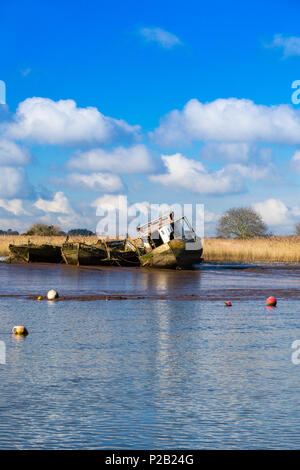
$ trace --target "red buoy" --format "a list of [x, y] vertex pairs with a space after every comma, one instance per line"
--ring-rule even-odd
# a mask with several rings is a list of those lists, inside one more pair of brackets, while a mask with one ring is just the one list
[[277, 302], [276, 298], [272, 296], [270, 297], [268, 297], [266, 301], [266, 305], [269, 306], [273, 307], [276, 306]]
[[232, 305], [230, 301], [226, 301], [225, 304], [226, 306], [231, 307]]

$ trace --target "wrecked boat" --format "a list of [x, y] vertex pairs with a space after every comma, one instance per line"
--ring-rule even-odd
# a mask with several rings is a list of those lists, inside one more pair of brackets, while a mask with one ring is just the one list
[[11, 244], [9, 245], [10, 255], [8, 261], [14, 263], [29, 263], [33, 262], [48, 263], [61, 263], [62, 261], [61, 246], [46, 245], [48, 244], [38, 245], [33, 244], [29, 243], [25, 245], [15, 245]]
[[109, 264], [107, 258], [107, 251], [104, 244], [90, 245], [80, 242], [65, 242], [61, 248], [61, 254], [63, 259], [65, 263], [69, 265], [84, 266], [92, 266], [104, 264]]
[[185, 216], [183, 216], [175, 220], [173, 211], [167, 214], [140, 226], [136, 228], [140, 235], [139, 243], [138, 247], [141, 266], [148, 267], [179, 269], [186, 269], [191, 268], [202, 261], [203, 248], [201, 238], [197, 236], [190, 224]]
[[109, 241], [99, 240], [96, 245], [89, 245], [81, 242], [77, 243], [69, 243], [67, 242], [62, 245], [61, 251], [63, 259], [66, 264], [81, 266], [101, 265], [112, 266], [133, 266], [140, 265], [139, 256], [135, 247], [129, 240], [125, 239], [126, 240], [113, 240]]
[[134, 244], [128, 239], [122, 240], [112, 240], [104, 243], [107, 249], [107, 256], [110, 261], [110, 265], [125, 266], [139, 266], [140, 264], [139, 254]]

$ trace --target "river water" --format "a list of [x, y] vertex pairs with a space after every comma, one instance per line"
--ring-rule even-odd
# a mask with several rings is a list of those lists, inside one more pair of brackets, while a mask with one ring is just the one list
[[[293, 365], [291, 344], [300, 337], [300, 268], [293, 266], [230, 266], [204, 265], [194, 271], [149, 271], [136, 268], [76, 268], [60, 265], [12, 265], [0, 264], [0, 339], [6, 345], [6, 364], [0, 364], [0, 449], [176, 449], [295, 449], [300, 447], [300, 365]], [[62, 297], [61, 301], [39, 301], [27, 298], [45, 294], [51, 288], [57, 289]], [[10, 330], [17, 324], [26, 326], [30, 334], [24, 338], [13, 337]], [[270, 295], [277, 296], [278, 304], [275, 309], [265, 308], [265, 298]], [[224, 300], [232, 300], [232, 308], [225, 307]]]

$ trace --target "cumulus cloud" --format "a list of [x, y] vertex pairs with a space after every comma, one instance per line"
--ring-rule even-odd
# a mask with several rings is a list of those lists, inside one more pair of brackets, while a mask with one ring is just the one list
[[0, 197], [5, 199], [18, 198], [23, 198], [30, 197], [33, 191], [31, 186], [28, 180], [26, 172], [23, 168], [17, 167], [2, 166], [0, 169]]
[[207, 103], [202, 103], [196, 99], [190, 100], [185, 106], [182, 111], [174, 110], [163, 118], [160, 125], [151, 135], [156, 142], [166, 145], [171, 145], [196, 141], [245, 142], [264, 142], [293, 144], [300, 143], [300, 112], [287, 105], [268, 106], [262, 105], [257, 105], [251, 100], [232, 98], [227, 99], [220, 99]]
[[48, 200], [40, 198], [34, 203], [34, 207], [46, 213], [68, 214], [73, 213], [73, 210], [66, 196], [65, 196], [63, 192], [58, 192], [54, 195], [53, 200]]
[[241, 185], [239, 181], [233, 181], [232, 177], [225, 173], [223, 169], [215, 172], [216, 173], [209, 173], [204, 167], [202, 163], [185, 157], [179, 153], [170, 156], [162, 155], [162, 159], [167, 169], [167, 174], [151, 175], [149, 180], [170, 187], [174, 189], [179, 188], [203, 194], [223, 194], [237, 192], [241, 190]]
[[279, 199], [269, 198], [267, 200], [253, 204], [253, 208], [261, 215], [266, 224], [271, 226], [286, 225], [290, 225], [295, 223], [295, 219], [300, 217], [300, 208], [296, 206], [288, 207], [284, 202]]
[[144, 173], [153, 170], [153, 166], [150, 154], [145, 145], [140, 144], [127, 148], [120, 146], [109, 151], [98, 148], [79, 153], [70, 159], [67, 165], [70, 168], [85, 171], [108, 171], [119, 174], [126, 173]]
[[106, 116], [99, 112], [97, 108], [93, 107], [79, 108], [73, 100], [60, 100], [56, 102], [47, 98], [34, 97], [27, 99], [19, 104], [13, 122], [6, 124], [4, 131], [7, 136], [13, 139], [27, 140], [43, 144], [63, 145], [99, 143], [105, 143], [116, 140], [122, 137], [131, 137], [136, 136], [140, 126], [132, 126], [123, 120], [119, 120]]
[[24, 165], [29, 164], [31, 160], [31, 156], [29, 151], [14, 142], [10, 140], [4, 139], [0, 139], [0, 165]]
[[182, 45], [181, 40], [175, 35], [163, 29], [156, 27], [145, 27], [140, 29], [140, 35], [148, 42], [154, 42], [166, 49], [170, 49], [178, 45]]
[[23, 205], [23, 201], [20, 199], [13, 199], [9, 200], [5, 199], [0, 199], [0, 207], [13, 214], [17, 216], [21, 215], [25, 215], [29, 213], [24, 209]]
[[279, 48], [283, 50], [284, 57], [299, 56], [300, 54], [300, 37], [293, 36], [285, 37], [284, 38], [282, 34], [275, 34], [272, 42], [269, 46], [268, 44], [267, 47], [274, 47]]
[[233, 193], [245, 190], [243, 179], [249, 179], [255, 181], [265, 178], [269, 173], [270, 167], [262, 167], [255, 165], [252, 166], [239, 164], [230, 164], [217, 171], [213, 172], [205, 168], [201, 162], [188, 158], [178, 153], [173, 155], [162, 155], [162, 160], [167, 170], [165, 174], [152, 175], [148, 178], [153, 182], [176, 189], [183, 189], [202, 194], [211, 194], [213, 195]]
[[86, 190], [108, 192], [114, 192], [125, 189], [124, 188], [122, 181], [120, 177], [116, 175], [107, 173], [93, 173], [88, 175], [84, 174], [76, 173], [71, 173], [63, 180], [63, 184], [67, 184], [68, 186], [75, 187], [79, 189]]

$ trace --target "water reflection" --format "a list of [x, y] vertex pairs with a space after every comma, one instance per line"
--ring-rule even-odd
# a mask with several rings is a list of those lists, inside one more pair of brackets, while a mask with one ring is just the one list
[[[19, 268], [8, 270], [0, 267], [0, 290], [21, 290], [26, 293], [32, 288], [28, 273], [38, 293], [51, 287], [63, 292], [136, 291], [166, 292], [169, 297], [165, 300], [152, 299], [84, 302], [41, 302], [12, 298], [0, 298], [0, 340], [5, 341], [7, 350], [7, 364], [0, 366], [0, 448], [87, 448], [91, 449], [230, 448], [298, 448], [300, 444], [298, 430], [300, 422], [298, 410], [299, 394], [299, 372], [290, 359], [292, 341], [300, 337], [299, 318], [299, 302], [280, 299], [275, 310], [266, 309], [264, 300], [234, 302], [229, 310], [223, 302], [187, 301], [172, 301], [172, 296], [179, 291], [195, 292], [201, 289], [208, 292], [210, 283], [214, 282], [220, 288], [226, 283], [227, 275], [218, 273], [122, 270], [72, 269], [65, 267], [27, 269]], [[24, 324], [30, 332], [26, 338], [16, 338], [11, 333], [13, 324]], [[235, 276], [235, 282], [243, 282], [241, 274]], [[274, 284], [277, 278], [269, 278], [269, 283]], [[14, 283], [13, 271], [19, 284]]]

